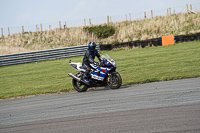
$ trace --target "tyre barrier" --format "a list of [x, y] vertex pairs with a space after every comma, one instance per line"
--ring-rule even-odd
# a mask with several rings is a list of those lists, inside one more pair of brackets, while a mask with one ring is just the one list
[[196, 40], [200, 40], [200, 33], [198, 33], [195, 35], [196, 39]]
[[113, 48], [112, 49], [112, 44], [106, 44], [104, 45], [100, 45], [100, 50], [112, 50]]
[[[100, 46], [100, 50], [110, 50], [120, 48], [130, 47], [132, 48], [137, 47], [141, 47], [143, 48], [147, 46], [162, 46], [162, 38], [155, 38], [153, 39], [143, 40], [139, 40], [127, 42], [125, 42], [117, 44], [101, 44]], [[175, 43], [186, 42], [197, 40], [200, 40], [200, 33], [195, 33], [197, 34], [187, 35], [182, 35], [174, 36], [174, 41]]]
[[184, 38], [184, 36], [182, 35], [178, 35], [180, 36], [175, 36], [175, 38], [174, 38], [176, 43], [183, 42]]

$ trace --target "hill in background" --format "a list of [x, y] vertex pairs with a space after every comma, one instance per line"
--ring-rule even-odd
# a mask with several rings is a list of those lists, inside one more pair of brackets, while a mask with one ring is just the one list
[[[186, 13], [164, 16], [158, 16], [151, 19], [147, 19], [132, 21], [127, 21], [111, 23], [108, 25], [105, 24], [100, 26], [80, 27], [74, 27], [63, 29], [57, 29], [49, 30], [42, 32], [29, 32], [22, 34], [13, 34], [9, 36], [0, 37], [0, 55], [7, 54], [25, 52], [50, 49], [66, 47], [72, 46], [85, 45], [90, 41], [95, 41], [101, 44], [112, 44], [137, 40], [143, 40], [150, 39], [172, 34], [177, 35], [185, 35], [200, 32], [200, 11], [196, 14], [190, 14]], [[103, 33], [101, 35], [97, 34], [101, 32]], [[104, 34], [109, 34], [105, 36]], [[96, 29], [93, 27], [97, 27]]]

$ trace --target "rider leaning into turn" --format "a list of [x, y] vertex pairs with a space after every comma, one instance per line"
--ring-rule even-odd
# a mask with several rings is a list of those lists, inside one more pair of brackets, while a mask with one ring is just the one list
[[102, 59], [100, 55], [96, 49], [96, 43], [94, 41], [90, 41], [92, 42], [89, 42], [88, 47], [88, 49], [85, 54], [83, 60], [82, 64], [83, 68], [87, 71], [85, 71], [84, 80], [85, 82], [89, 83], [89, 78], [91, 69], [92, 69], [90, 65], [91, 64], [93, 64], [97, 66], [99, 65], [99, 62], [94, 61], [96, 55], [100, 62], [101, 60], [102, 62]]

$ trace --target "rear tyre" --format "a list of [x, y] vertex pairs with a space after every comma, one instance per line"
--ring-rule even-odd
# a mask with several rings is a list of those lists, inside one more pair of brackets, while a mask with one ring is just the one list
[[107, 79], [107, 83], [110, 88], [112, 89], [116, 89], [120, 88], [122, 83], [122, 79], [119, 73], [117, 72], [114, 72], [110, 73]]
[[[72, 79], [72, 83], [74, 88], [77, 92], [83, 92], [87, 91], [88, 88], [87, 85], [83, 84], [83, 83], [78, 81], [74, 79]], [[81, 78], [81, 75], [80, 74], [76, 74], [77, 77], [80, 78]]]

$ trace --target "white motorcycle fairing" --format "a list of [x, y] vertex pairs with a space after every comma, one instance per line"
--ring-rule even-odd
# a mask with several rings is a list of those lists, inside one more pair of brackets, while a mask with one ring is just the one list
[[82, 63], [78, 62], [78, 63], [71, 62], [70, 64], [74, 69], [78, 71], [85, 72], [85, 71], [82, 67]]

